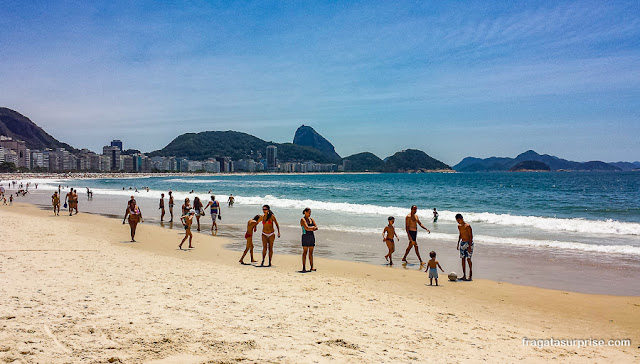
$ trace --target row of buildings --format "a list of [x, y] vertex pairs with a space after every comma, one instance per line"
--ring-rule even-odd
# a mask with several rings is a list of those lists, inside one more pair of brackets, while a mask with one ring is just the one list
[[242, 159], [234, 161], [227, 157], [210, 158], [206, 160], [196, 161], [181, 157], [162, 157], [158, 156], [150, 157], [142, 153], [124, 153], [122, 141], [114, 140], [107, 146], [103, 147], [102, 154], [98, 154], [86, 149], [73, 153], [63, 148], [36, 150], [30, 150], [24, 141], [15, 140], [5, 136], [0, 136], [0, 163], [5, 162], [12, 163], [19, 168], [37, 171], [66, 172], [70, 171], [117, 172], [150, 172], [159, 171], [224, 173], [237, 172], [284, 172], [288, 173], [331, 172], [343, 169], [335, 164], [322, 164], [312, 161], [279, 163], [277, 156], [277, 147], [272, 145], [266, 147], [266, 158], [259, 161], [251, 159]]

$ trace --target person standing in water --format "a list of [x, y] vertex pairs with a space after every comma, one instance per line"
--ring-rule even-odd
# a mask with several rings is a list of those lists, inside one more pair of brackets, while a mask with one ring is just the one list
[[161, 196], [159, 203], [159, 208], [161, 211], [161, 222], [163, 221], [165, 214], [164, 193], [162, 193]]
[[317, 271], [314, 267], [313, 258], [313, 252], [315, 245], [315, 238], [314, 231], [318, 231], [318, 227], [313, 218], [311, 218], [311, 209], [306, 207], [303, 211], [303, 218], [301, 218], [300, 223], [302, 230], [302, 245], [303, 249], [302, 258], [302, 272], [307, 272], [306, 267], [306, 262], [307, 254], [309, 255], [310, 271]]
[[173, 222], [174, 216], [173, 212], [174, 202], [174, 198], [171, 191], [168, 192], [169, 197], [169, 201], [168, 202], [171, 219], [170, 221]]
[[233, 206], [233, 205], [235, 201], [235, 199], [231, 193], [228, 199], [228, 205], [229, 207]]
[[[459, 249], [463, 273], [462, 281], [472, 281], [472, 258], [474, 246], [473, 237], [473, 232], [471, 226], [465, 222], [461, 214], [456, 214], [455, 218], [458, 223], [459, 236], [458, 240], [457, 249]], [[465, 259], [469, 266], [469, 279], [466, 278], [466, 272]]]
[[280, 232], [279, 225], [276, 218], [271, 210], [269, 205], [264, 205], [263, 208], [262, 225], [263, 223], [262, 236], [263, 249], [262, 254], [262, 261], [260, 266], [264, 266], [264, 261], [266, 257], [268, 251], [269, 258], [269, 262], [268, 266], [272, 266], [273, 247], [276, 236], [275, 237], [274, 224], [276, 225], [277, 231], [277, 237], [280, 238]]
[[439, 215], [435, 207], [433, 210], [433, 222], [436, 223], [438, 219]]
[[205, 210], [210, 207], [210, 213], [212, 220], [212, 226], [211, 230], [214, 235], [216, 234], [218, 229], [217, 222], [218, 219], [221, 218], [221, 207], [219, 203], [216, 199], [214, 195], [210, 195], [211, 201], [207, 202], [209, 203], [204, 207]]
[[402, 259], [403, 262], [407, 262], [406, 257], [414, 246], [416, 254], [419, 259], [421, 265], [425, 264], [420, 257], [417, 240], [417, 227], [418, 225], [430, 233], [430, 230], [425, 227], [420, 221], [417, 215], [417, 205], [412, 205], [410, 214], [406, 216], [405, 225], [409, 241], [409, 244], [407, 248], [404, 256]]
[[245, 264], [244, 262], [244, 258], [249, 251], [252, 264], [253, 263], [258, 261], [254, 260], [253, 250], [254, 246], [252, 241], [253, 233], [257, 231], [257, 225], [260, 220], [260, 215], [256, 215], [253, 219], [247, 222], [247, 229], [245, 235], [246, 243], [246, 247], [239, 261], [241, 264]]

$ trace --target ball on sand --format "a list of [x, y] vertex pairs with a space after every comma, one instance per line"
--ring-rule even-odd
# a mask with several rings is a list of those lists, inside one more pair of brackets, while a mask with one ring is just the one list
[[448, 274], [448, 277], [450, 281], [456, 281], [458, 277], [456, 273], [454, 272], [452, 272]]

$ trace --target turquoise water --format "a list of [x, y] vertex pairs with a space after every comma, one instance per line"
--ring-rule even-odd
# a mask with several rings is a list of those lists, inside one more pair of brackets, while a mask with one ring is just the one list
[[[404, 217], [413, 203], [419, 207], [419, 217], [434, 232], [421, 238], [456, 241], [457, 233], [454, 215], [461, 212], [474, 229], [477, 243], [498, 246], [557, 251], [562, 254], [571, 251], [622, 255], [626, 258], [640, 259], [640, 172], [579, 172], [559, 173], [364, 174], [234, 175], [157, 177], [133, 179], [100, 179], [62, 182], [80, 188], [89, 187], [98, 195], [120, 196], [124, 205], [127, 196], [134, 193], [139, 201], [149, 200], [147, 210], [153, 209], [161, 192], [174, 191], [178, 207], [182, 198], [198, 196], [207, 202], [210, 190], [225, 202], [230, 193], [236, 197], [236, 205], [225, 213], [237, 228], [241, 229], [242, 222], [259, 213], [261, 204], [269, 204], [283, 226], [296, 229], [303, 208], [310, 207], [317, 222], [323, 226], [323, 230], [369, 236], [378, 235], [385, 225], [387, 216], [395, 216], [400, 231], [404, 230]], [[432, 221], [432, 208], [437, 208], [441, 217], [437, 224]], [[58, 182], [42, 180], [42, 188], [54, 188]], [[138, 194], [128, 189], [138, 187]]]

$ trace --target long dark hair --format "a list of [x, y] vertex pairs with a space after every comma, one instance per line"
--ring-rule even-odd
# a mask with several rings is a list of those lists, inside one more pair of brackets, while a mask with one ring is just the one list
[[269, 220], [273, 215], [272, 211], [270, 210], [270, 206], [268, 205], [263, 205], [263, 210], [265, 207], [268, 211], [266, 215], [265, 222]]
[[196, 210], [199, 210], [203, 206], [199, 198], [200, 197], [195, 197], [194, 200], [194, 205], [193, 205]]

